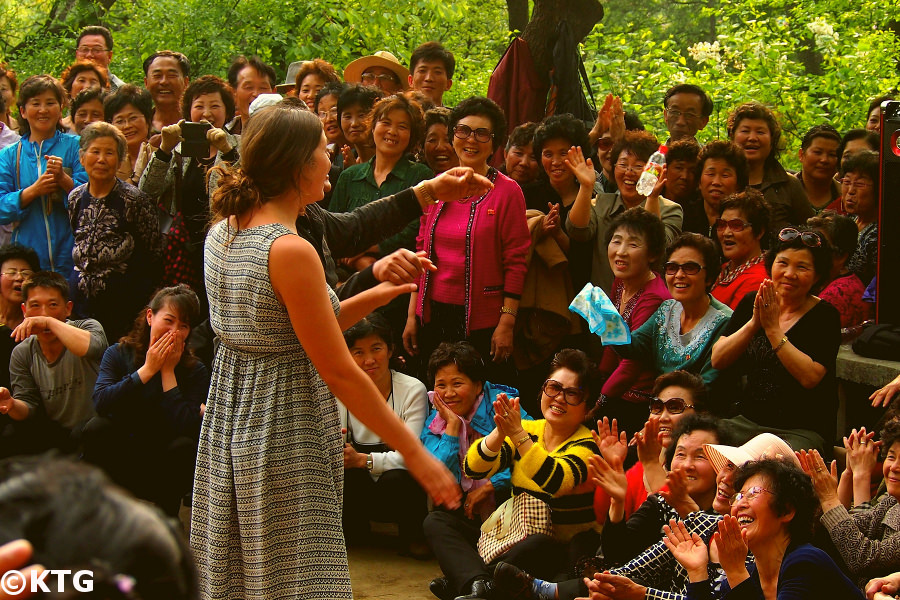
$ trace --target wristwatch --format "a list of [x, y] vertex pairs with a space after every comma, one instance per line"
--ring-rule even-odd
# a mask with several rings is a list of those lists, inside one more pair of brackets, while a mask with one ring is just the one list
[[371, 472], [374, 468], [374, 462], [372, 454], [368, 454], [366, 460], [366, 466], [367, 470]]

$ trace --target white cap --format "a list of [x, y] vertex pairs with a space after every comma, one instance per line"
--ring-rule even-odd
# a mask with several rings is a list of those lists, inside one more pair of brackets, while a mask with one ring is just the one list
[[274, 105], [281, 101], [283, 98], [280, 94], [270, 93], [265, 94], [261, 94], [250, 104], [248, 116], [252, 116], [257, 111], [265, 107]]
[[766, 458], [783, 460], [788, 457], [794, 465], [800, 467], [800, 463], [791, 447], [782, 439], [771, 433], [761, 433], [741, 446], [737, 447], [714, 444], [704, 444], [702, 449], [718, 473], [729, 461], [739, 468], [747, 462]]

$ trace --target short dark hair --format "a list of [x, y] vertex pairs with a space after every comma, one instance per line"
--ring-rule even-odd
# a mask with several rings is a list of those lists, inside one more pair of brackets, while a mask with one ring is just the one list
[[694, 138], [686, 138], [674, 142], [668, 146], [668, 150], [666, 156], [666, 162], [671, 164], [676, 161], [697, 162], [701, 147]]
[[689, 94], [701, 97], [701, 113], [703, 117], [709, 117], [713, 110], [713, 103], [706, 92], [698, 86], [693, 84], [679, 84], [670, 88], [665, 94], [663, 103], [665, 108], [668, 109], [668, 103], [672, 96], [679, 94]]
[[66, 303], [69, 299], [69, 286], [64, 276], [53, 271], [47, 271], [41, 270], [36, 272], [23, 283], [22, 290], [23, 302], [26, 302], [30, 291], [36, 287], [40, 287], [58, 291]]
[[453, 53], [447, 50], [443, 45], [436, 41], [429, 41], [418, 46], [413, 52], [410, 58], [410, 65], [409, 70], [411, 74], [414, 71], [417, 64], [422, 61], [439, 61], [443, 63], [448, 79], [452, 79], [455, 71], [456, 62]]
[[530, 122], [526, 122], [514, 128], [507, 138], [506, 149], [508, 152], [513, 146], [523, 148], [534, 142], [535, 134], [540, 125], [539, 123]]
[[115, 116], [129, 105], [133, 106], [137, 110], [145, 117], [148, 125], [148, 130], [151, 128], [152, 118], [154, 108], [151, 93], [145, 89], [132, 84], [127, 84], [122, 86], [104, 100], [104, 117], [106, 121], [111, 122]]
[[70, 114], [74, 116], [77, 111], [85, 104], [94, 100], [99, 100], [102, 105], [109, 96], [109, 91], [101, 88], [88, 88], [81, 91], [72, 99], [70, 107]]
[[869, 177], [873, 183], [872, 194], [877, 201], [880, 191], [880, 159], [878, 153], [869, 151], [861, 151], [851, 155], [841, 164], [840, 173], [842, 178], [849, 173], [855, 173]]
[[409, 141], [405, 152], [415, 152], [425, 134], [424, 123], [424, 115], [420, 106], [403, 94], [398, 94], [383, 98], [374, 105], [370, 119], [368, 135], [372, 141], [374, 128], [378, 120], [395, 110], [402, 110], [410, 118]]
[[[0, 543], [26, 538], [33, 546], [33, 561], [52, 569], [69, 569], [62, 597], [74, 597], [72, 574], [80, 567], [93, 571], [94, 598], [140, 598], [144, 600], [193, 600], [199, 597], [197, 571], [181, 529], [158, 509], [133, 497], [114, 484], [96, 467], [69, 459], [35, 456], [9, 459], [0, 463]], [[128, 590], [120, 581], [125, 574], [134, 590]]]
[[316, 111], [318, 112], [320, 101], [324, 98], [332, 95], [339, 98], [344, 89], [346, 89], [349, 85], [342, 82], [327, 82], [316, 94], [314, 106]]
[[92, 62], [85, 60], [79, 60], [66, 68], [60, 77], [60, 80], [67, 94], [71, 96], [72, 87], [77, 76], [82, 73], [88, 71], [92, 71], [97, 75], [100, 82], [100, 88], [108, 88], [108, 78], [103, 69]]
[[76, 40], [76, 46], [80, 45], [82, 38], [89, 35], [99, 35], [103, 37], [106, 43], [108, 52], [113, 50], [113, 39], [110, 30], [105, 27], [97, 25], [91, 25], [83, 28], [80, 32]]
[[[30, 126], [24, 116], [24, 109], [27, 103], [30, 99], [48, 91], [52, 92], [57, 99], [62, 109], [67, 105], [66, 98], [67, 94], [57, 79], [50, 75], [46, 74], [41, 75], [33, 75], [27, 78], [23, 83], [17, 97], [19, 132], [23, 138], [28, 137], [30, 133]], [[63, 131], [63, 126], [59, 122], [56, 129]]]
[[667, 471], [671, 470], [671, 465], [676, 449], [678, 441], [681, 437], [699, 431], [711, 432], [715, 437], [715, 444], [732, 445], [734, 442], [734, 437], [730, 428], [726, 422], [709, 413], [698, 413], [688, 414], [681, 418], [672, 434], [672, 442], [665, 451], [665, 465]]
[[[592, 150], [587, 129], [584, 122], [569, 113], [552, 115], [539, 124], [534, 133], [533, 148], [536, 157], [540, 157], [545, 144], [552, 139], [564, 139], [569, 146], [577, 146], [581, 148], [585, 157], [589, 156]], [[543, 166], [539, 160], [540, 165], [543, 173]]]
[[379, 88], [360, 84], [349, 84], [341, 92], [338, 98], [337, 106], [338, 114], [338, 120], [340, 121], [344, 111], [353, 106], [360, 105], [365, 111], [370, 111], [377, 101], [384, 97], [384, 93]]
[[860, 139], [864, 138], [871, 151], [878, 152], [880, 148], [880, 138], [878, 133], [864, 129], [851, 129], [845, 133], [841, 140], [841, 144], [838, 149], [839, 160], [843, 161], [843, 157], [844, 151], [848, 143]]
[[447, 127], [449, 134], [449, 129], [451, 110], [445, 107], [435, 107], [425, 111], [425, 123], [424, 130], [426, 135], [431, 126], [438, 124], [441, 124]]
[[429, 358], [428, 365], [428, 378], [432, 386], [437, 373], [441, 369], [450, 365], [455, 365], [459, 371], [468, 377], [474, 382], [483, 384], [486, 380], [486, 370], [483, 359], [477, 350], [469, 342], [443, 342], [436, 348]]
[[191, 105], [194, 99], [199, 96], [207, 94], [219, 93], [225, 106], [226, 114], [226, 123], [231, 121], [234, 117], [235, 111], [235, 102], [232, 88], [225, 81], [218, 77], [213, 75], [205, 75], [196, 79], [189, 84], [185, 90], [182, 101], [182, 115], [186, 121], [190, 121]]
[[849, 217], [842, 215], [830, 210], [826, 210], [821, 213], [807, 220], [806, 225], [823, 233], [831, 244], [833, 252], [849, 257], [856, 250], [858, 243], [858, 230], [854, 221]]
[[22, 260], [28, 263], [31, 270], [36, 272], [40, 270], [40, 263], [39, 258], [34, 249], [16, 242], [0, 246], [0, 268], [2, 268], [3, 264], [10, 260]]
[[604, 242], [607, 247], [618, 229], [623, 228], [630, 233], [640, 235], [644, 238], [649, 256], [656, 260], [651, 260], [650, 267], [652, 271], [657, 269], [666, 249], [665, 227], [659, 217], [639, 206], [628, 209], [616, 216], [607, 229]]
[[698, 156], [696, 171], [697, 180], [699, 181], [704, 168], [705, 162], [710, 159], [718, 159], [726, 161], [735, 170], [739, 190], [744, 190], [749, 183], [749, 167], [744, 150], [741, 147], [729, 140], [713, 140], [705, 145], [701, 150]]
[[891, 94], [887, 94], [885, 95], [879, 96], [873, 99], [869, 102], [868, 109], [866, 115], [866, 120], [869, 116], [875, 109], [880, 107], [883, 102], [887, 101], [894, 100], [894, 96]]
[[842, 141], [841, 136], [837, 129], [828, 124], [820, 124], [812, 127], [808, 130], [802, 139], [801, 144], [801, 150], [806, 150], [816, 138], [826, 138], [837, 142], [840, 148]]
[[666, 388], [675, 386], [684, 388], [690, 391], [695, 412], [706, 412], [709, 401], [709, 392], [702, 378], [694, 374], [684, 370], [677, 370], [662, 374], [654, 380], [654, 384], [651, 393], [652, 396], [657, 397]]
[[642, 160], [647, 161], [650, 157], [659, 147], [659, 141], [652, 133], [641, 130], [627, 130], [622, 138], [614, 144], [610, 154], [610, 159], [613, 164], [617, 162], [619, 157], [623, 152], [627, 151]]
[[645, 127], [642, 122], [642, 121], [637, 113], [632, 111], [626, 111], [624, 115], [624, 119], [625, 123], [626, 131], [644, 131]]
[[352, 348], [355, 343], [360, 340], [372, 336], [376, 336], [382, 339], [391, 351], [394, 347], [392, 330], [386, 318], [381, 313], [373, 312], [345, 331], [343, 335], [348, 348]]
[[881, 451], [880, 455], [882, 461], [885, 459], [889, 450], [896, 442], [900, 441], [900, 421], [893, 419], [887, 421], [884, 426], [879, 435], [879, 438], [882, 443]]
[[227, 72], [227, 79], [232, 88], [237, 88], [238, 78], [240, 72], [248, 66], [253, 67], [259, 74], [264, 76], [269, 79], [270, 85], [274, 88], [277, 82], [277, 76], [274, 69], [269, 65], [265, 63], [257, 56], [252, 56], [248, 58], [242, 55], [238, 55], [231, 63]]
[[666, 260], [668, 260], [675, 251], [681, 248], [691, 248], [700, 253], [703, 259], [706, 276], [706, 287], [708, 291], [716, 280], [721, 270], [721, 265], [719, 259], [719, 251], [715, 243], [709, 238], [700, 234], [691, 232], [683, 232], [671, 243], [667, 249]]
[[768, 482], [768, 490], [771, 497], [770, 505], [777, 516], [782, 516], [793, 510], [795, 515], [787, 526], [792, 545], [808, 541], [812, 536], [812, 530], [819, 502], [809, 476], [789, 460], [764, 459], [756, 461], [749, 461], [738, 468], [734, 480], [734, 490], [740, 490], [748, 480], [755, 476], [764, 477]]
[[754, 188], [748, 188], [743, 191], [727, 196], [720, 205], [720, 216], [728, 209], [741, 211], [750, 224], [753, 234], [768, 233], [770, 225], [771, 213], [762, 193]]
[[808, 250], [812, 257], [817, 280], [809, 293], [814, 293], [819, 290], [824, 283], [828, 281], [832, 265], [832, 252], [830, 243], [821, 232], [807, 226], [801, 226], [793, 228], [803, 233], [809, 232], [816, 236], [820, 239], [820, 247], [810, 247], [805, 244], [800, 236], [788, 241], [783, 241], [779, 238], [780, 232], [774, 236], [772, 245], [766, 253], [764, 261], [767, 273], [771, 277], [772, 267], [778, 254], [786, 250]]
[[169, 50], [161, 50], [152, 54], [145, 59], [143, 63], [143, 71], [146, 77], [153, 62], [158, 58], [172, 58], [177, 62], [182, 73], [183, 77], [190, 77], [190, 63], [186, 56], [183, 53]]
[[586, 353], [580, 350], [572, 348], [564, 348], [555, 354], [550, 365], [550, 373], [560, 369], [566, 369], [572, 372], [576, 375], [577, 385], [585, 391], [586, 397], [591, 386], [591, 375], [594, 370], [594, 365]]
[[468, 116], [475, 115], [486, 117], [491, 121], [493, 137], [493, 150], [503, 146], [507, 135], [507, 123], [505, 115], [501, 107], [494, 101], [486, 97], [474, 96], [461, 101], [451, 112], [451, 120], [449, 130], [453, 130], [460, 120]]
[[769, 129], [771, 141], [771, 151], [765, 162], [770, 163], [776, 162], [781, 149], [782, 129], [774, 112], [766, 106], [756, 101], [751, 101], [738, 106], [727, 118], [727, 131], [729, 139], [733, 140], [737, 128], [742, 120], [748, 119], [765, 121]]

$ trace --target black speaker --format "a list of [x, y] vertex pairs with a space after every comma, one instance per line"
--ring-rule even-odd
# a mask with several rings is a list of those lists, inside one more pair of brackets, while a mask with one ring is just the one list
[[887, 101], [882, 104], [880, 190], [879, 206], [876, 319], [879, 323], [900, 324], [900, 101]]

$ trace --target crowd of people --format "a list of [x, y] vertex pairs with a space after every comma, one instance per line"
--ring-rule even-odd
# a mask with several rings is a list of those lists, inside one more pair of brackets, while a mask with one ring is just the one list
[[[285, 83], [258, 57], [237, 56], [224, 76], [192, 73], [188, 56], [166, 49], [146, 57], [143, 86], [125, 83], [110, 71], [114, 43], [109, 29], [91, 25], [77, 36], [74, 62], [61, 74], [17, 75], [10, 64], [0, 67], [0, 352], [9, 365], [0, 382], [0, 497], [1, 567], [95, 565], [122, 598], [351, 598], [346, 544], [367, 543], [373, 520], [398, 523], [398, 551], [416, 558], [436, 557], [442, 572], [428, 587], [441, 600], [687, 598], [889, 598], [900, 592], [900, 377], [871, 395], [878, 417], [839, 431], [836, 363], [839, 346], [873, 320], [878, 241], [881, 96], [859, 115], [864, 127], [843, 133], [824, 122], [802, 136], [797, 174], [784, 169], [782, 128], [775, 110], [751, 99], [731, 108], [726, 139], [698, 142], [714, 106], [702, 87], [682, 83], [666, 91], [662, 108], [667, 131], [655, 135], [609, 94], [592, 122], [557, 113], [538, 123], [509, 123], [503, 106], [478, 95], [444, 107], [456, 67], [453, 53], [435, 41], [416, 47], [407, 66], [386, 50], [359, 58], [341, 70], [319, 58], [292, 64]], [[82, 534], [96, 541], [113, 522], [137, 537], [115, 536], [82, 559], [52, 547]], [[133, 502], [109, 481], [173, 517], [190, 506], [190, 549], [154, 510]], [[657, 150], [666, 162], [651, 190], [638, 182]], [[43, 519], [67, 530], [47, 534], [31, 521]], [[83, 517], [112, 504], [108, 520]], [[51, 450], [69, 460], [26, 458]]]

